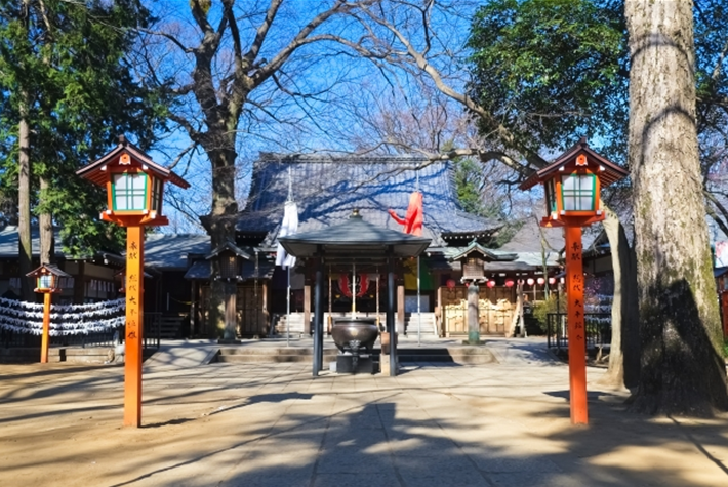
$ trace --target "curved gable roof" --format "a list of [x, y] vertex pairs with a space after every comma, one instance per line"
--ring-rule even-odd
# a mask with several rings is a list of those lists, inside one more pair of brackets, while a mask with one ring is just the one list
[[289, 188], [289, 169], [291, 176], [292, 196], [298, 207], [299, 217], [299, 232], [318, 230], [345, 221], [356, 207], [360, 210], [366, 221], [378, 227], [401, 231], [401, 227], [387, 212], [391, 208], [403, 217], [408, 205], [410, 194], [418, 187], [423, 194], [423, 237], [432, 238], [434, 244], [442, 244], [442, 234], [473, 232], [478, 233], [494, 232], [500, 226], [497, 222], [464, 212], [457, 204], [450, 161], [433, 162], [412, 156], [351, 156], [341, 157], [321, 155], [288, 155], [262, 154], [254, 166], [250, 197], [237, 225], [237, 230], [242, 233], [266, 232], [270, 243], [276, 238]]

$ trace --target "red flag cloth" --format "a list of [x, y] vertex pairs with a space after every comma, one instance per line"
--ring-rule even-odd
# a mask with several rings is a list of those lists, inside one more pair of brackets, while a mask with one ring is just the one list
[[404, 233], [417, 236], [421, 236], [422, 232], [423, 217], [422, 196], [421, 192], [413, 192], [410, 196], [409, 204], [404, 218], [400, 218], [394, 210], [390, 209], [389, 213], [399, 224], [404, 226]]

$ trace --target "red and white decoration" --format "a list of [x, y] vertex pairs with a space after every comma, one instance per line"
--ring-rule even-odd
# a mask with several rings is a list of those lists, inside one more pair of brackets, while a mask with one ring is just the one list
[[[367, 294], [369, 287], [369, 280], [376, 280], [379, 276], [366, 274], [357, 274], [353, 287], [356, 291], [356, 297], [361, 297]], [[345, 273], [340, 274], [337, 282], [339, 289], [344, 296], [351, 297], [353, 293], [352, 289], [351, 274]]]

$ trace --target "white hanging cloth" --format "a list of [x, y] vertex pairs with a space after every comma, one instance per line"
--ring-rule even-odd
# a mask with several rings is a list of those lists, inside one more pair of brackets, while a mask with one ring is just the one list
[[[284, 215], [278, 237], [282, 237], [294, 235], [297, 231], [298, 223], [297, 205], [291, 201], [286, 201], [284, 209]], [[293, 267], [295, 264], [295, 257], [288, 254], [280, 243], [278, 243], [276, 259], [276, 265], [284, 268]]]

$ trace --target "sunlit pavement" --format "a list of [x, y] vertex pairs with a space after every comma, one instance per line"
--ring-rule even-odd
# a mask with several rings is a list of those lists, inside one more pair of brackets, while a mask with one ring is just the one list
[[[567, 368], [549, 355], [541, 338], [489, 340], [487, 345], [500, 363], [473, 366], [421, 363], [406, 365], [399, 376], [311, 374], [311, 364], [198, 364], [215, 346], [210, 342], [180, 342], [166, 351], [180, 360], [150, 362], [145, 368], [142, 429], [122, 429], [123, 366], [0, 365], [0, 484], [11, 486], [300, 486], [639, 486], [728, 486], [728, 415], [712, 420], [647, 417], [624, 412], [622, 402], [628, 395], [599, 385], [602, 369], [589, 369], [590, 427], [572, 427], [569, 421]], [[304, 340], [294, 346], [308, 346]]]

